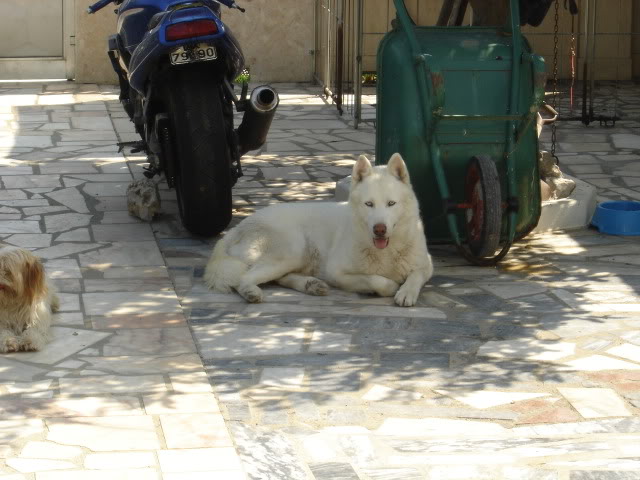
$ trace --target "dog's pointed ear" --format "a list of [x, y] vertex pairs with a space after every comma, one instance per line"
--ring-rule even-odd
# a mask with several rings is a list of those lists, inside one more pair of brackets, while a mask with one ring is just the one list
[[352, 175], [352, 179], [354, 183], [358, 183], [371, 174], [372, 170], [372, 165], [365, 155], [360, 155], [353, 168]]
[[23, 269], [24, 294], [30, 302], [44, 294], [45, 286], [45, 273], [43, 265], [38, 257], [30, 257], [25, 261]]
[[410, 184], [409, 174], [405, 163], [403, 159], [399, 153], [394, 153], [391, 157], [387, 165], [387, 168], [390, 173], [401, 181], [406, 184]]

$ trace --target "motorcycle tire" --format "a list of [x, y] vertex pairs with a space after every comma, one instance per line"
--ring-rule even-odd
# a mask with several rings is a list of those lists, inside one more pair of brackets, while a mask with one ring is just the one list
[[227, 227], [232, 218], [232, 200], [231, 155], [227, 140], [226, 124], [223, 111], [224, 98], [221, 86], [212, 81], [210, 76], [196, 68], [182, 67], [174, 70], [167, 92], [174, 150], [175, 166], [175, 184], [180, 215], [184, 227], [193, 234], [207, 237], [217, 235]]

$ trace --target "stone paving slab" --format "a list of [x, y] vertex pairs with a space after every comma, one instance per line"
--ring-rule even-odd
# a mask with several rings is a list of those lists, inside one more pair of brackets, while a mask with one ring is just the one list
[[[640, 453], [640, 338], [640, 243], [633, 237], [610, 237], [591, 230], [535, 236], [517, 244], [498, 270], [468, 266], [449, 246], [431, 246], [437, 270], [413, 309], [401, 309], [387, 299], [336, 291], [321, 299], [269, 285], [263, 305], [247, 305], [234, 295], [208, 292], [201, 277], [215, 239], [194, 238], [180, 226], [174, 193], [161, 184], [163, 216], [148, 225], [128, 215], [123, 194], [131, 178], [140, 178], [145, 158], [115, 151], [115, 140], [135, 138], [112, 86], [65, 84], [0, 85], [0, 182], [0, 240], [30, 249], [45, 259], [47, 271], [60, 290], [64, 307], [54, 320], [57, 339], [39, 353], [0, 356], [0, 480], [148, 479], [181, 480], [218, 478], [231, 480], [550, 479], [637, 478]], [[374, 130], [351, 130], [309, 85], [280, 85], [281, 103], [266, 146], [243, 159], [245, 175], [234, 188], [234, 224], [257, 209], [276, 202], [331, 200], [336, 180], [347, 175], [358, 153], [374, 154]], [[599, 188], [600, 200], [640, 198], [639, 176], [640, 142], [637, 118], [620, 120], [615, 128], [558, 124], [560, 167]], [[640, 101], [638, 86], [621, 86], [621, 109], [632, 113]]]
[[129, 217], [123, 195], [130, 180], [141, 171], [137, 161], [116, 153], [114, 119], [122, 115], [114, 88], [66, 83], [12, 88], [0, 85], [0, 103], [10, 106], [0, 119], [0, 236], [5, 243], [30, 249], [43, 258], [47, 272], [60, 291], [62, 309], [54, 318], [54, 339], [42, 352], [5, 355], [0, 358], [0, 478], [28, 480], [190, 479], [202, 473], [209, 478], [247, 479], [199, 356], [154, 233], [154, 226]]

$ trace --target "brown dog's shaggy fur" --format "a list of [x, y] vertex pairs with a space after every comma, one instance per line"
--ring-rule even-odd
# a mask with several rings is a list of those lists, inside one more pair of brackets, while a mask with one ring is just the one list
[[41, 260], [27, 250], [14, 247], [0, 247], [0, 353], [41, 350], [49, 340], [49, 328], [51, 323], [52, 313], [59, 309], [59, 300], [54, 290], [47, 280]]

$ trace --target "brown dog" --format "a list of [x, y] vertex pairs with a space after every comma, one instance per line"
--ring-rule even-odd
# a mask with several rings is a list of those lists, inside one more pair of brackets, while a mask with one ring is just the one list
[[49, 330], [53, 313], [59, 309], [59, 300], [54, 289], [47, 280], [44, 269], [40, 259], [27, 250], [14, 247], [0, 247], [0, 353], [41, 350], [49, 340]]

